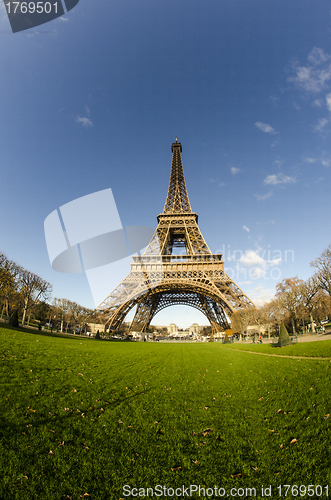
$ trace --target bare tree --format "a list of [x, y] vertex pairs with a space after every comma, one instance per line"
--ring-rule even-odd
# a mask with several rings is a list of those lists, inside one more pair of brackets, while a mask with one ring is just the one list
[[293, 333], [296, 333], [297, 313], [298, 308], [301, 303], [301, 285], [304, 282], [296, 277], [292, 278], [284, 278], [281, 282], [276, 285], [276, 296], [280, 301], [281, 305], [286, 309], [289, 314], [292, 326]]
[[37, 301], [43, 300], [47, 300], [52, 289], [52, 285], [38, 276], [31, 272], [21, 268], [19, 275], [19, 290], [21, 297], [23, 305], [23, 315], [22, 324], [24, 327], [25, 323], [26, 314], [29, 308], [33, 306]]
[[0, 253], [0, 298], [3, 304], [2, 313], [4, 308], [8, 317], [9, 315], [9, 308], [10, 302], [15, 302], [17, 299], [18, 277], [21, 268], [12, 261], [7, 258], [3, 253]]
[[61, 326], [60, 327], [60, 331], [63, 332], [63, 327], [65, 316], [69, 311], [71, 302], [67, 299], [59, 298], [54, 298], [53, 303], [57, 310], [58, 310], [60, 317], [60, 322]]
[[300, 288], [301, 295], [303, 303], [303, 305], [309, 314], [309, 318], [312, 330], [312, 332], [315, 332], [315, 326], [313, 318], [313, 310], [315, 306], [315, 299], [319, 291], [319, 288], [317, 280], [310, 277], [309, 279], [301, 283]]
[[329, 245], [327, 249], [323, 251], [321, 255], [310, 263], [311, 266], [317, 269], [316, 273], [315, 273], [314, 277], [319, 287], [323, 290], [331, 297], [331, 245]]

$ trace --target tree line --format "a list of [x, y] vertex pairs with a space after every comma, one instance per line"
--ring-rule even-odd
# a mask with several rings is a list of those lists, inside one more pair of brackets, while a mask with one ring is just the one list
[[278, 332], [282, 321], [283, 321], [288, 330], [294, 334], [301, 330], [315, 332], [316, 325], [326, 318], [331, 318], [331, 245], [329, 245], [318, 258], [314, 259], [310, 264], [315, 270], [314, 274], [306, 280], [299, 279], [298, 277], [285, 278], [276, 285], [276, 295], [271, 301], [259, 308], [254, 308], [235, 313], [232, 318], [232, 328], [237, 333], [245, 332], [248, 325], [268, 325], [274, 332]]
[[[315, 332], [315, 325], [327, 317], [331, 317], [331, 244], [323, 253], [309, 264], [316, 270], [314, 274], [305, 281], [297, 277], [285, 278], [276, 285], [276, 295], [271, 301], [259, 308], [251, 308], [235, 312], [231, 319], [234, 333], [244, 333], [249, 325], [267, 325], [275, 332], [279, 331], [282, 320], [290, 332], [295, 333], [301, 330]], [[52, 285], [37, 275], [25, 269], [7, 258], [4, 254], [0, 252], [0, 303], [1, 319], [7, 319], [13, 324], [17, 324], [20, 315], [22, 325], [30, 324], [35, 325], [40, 323], [49, 325], [62, 332], [76, 330], [83, 332], [87, 330], [87, 321], [94, 323], [103, 323], [102, 317], [98, 313], [67, 299], [59, 298], [51, 299]]]
[[25, 269], [9, 259], [2, 253], [0, 253], [0, 303], [1, 319], [8, 319], [11, 324], [18, 327], [18, 321], [20, 316], [22, 326], [28, 325], [37, 326], [40, 324], [47, 325], [52, 329], [56, 329], [62, 332], [75, 330], [86, 331], [88, 319], [92, 319], [93, 311], [67, 299], [59, 298], [51, 299], [52, 289], [52, 285], [37, 275]]

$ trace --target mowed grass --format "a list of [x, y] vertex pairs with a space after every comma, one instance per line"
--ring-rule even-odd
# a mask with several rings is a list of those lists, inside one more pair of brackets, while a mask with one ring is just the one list
[[248, 351], [272, 355], [283, 356], [313, 357], [330, 358], [331, 360], [331, 340], [319, 340], [316, 335], [316, 342], [304, 342], [304, 338], [297, 343], [280, 348], [274, 347], [269, 343], [262, 344], [244, 343], [225, 344], [223, 348], [234, 349], [244, 351]]
[[[208, 487], [240, 488], [255, 487], [259, 499], [262, 485], [299, 484], [330, 485], [330, 440], [331, 414], [330, 392], [331, 364], [329, 359], [319, 360], [259, 356], [218, 344], [117, 343], [75, 338], [59, 338], [0, 328], [0, 381], [1, 385], [0, 442], [0, 499], [44, 499], [48, 500], [90, 498], [96, 500], [125, 498], [122, 486], [145, 488], [160, 485], [170, 487], [196, 485]], [[291, 349], [305, 347], [307, 355], [314, 355], [314, 343], [292, 346]], [[330, 351], [331, 341], [323, 349]], [[277, 489], [271, 497], [278, 498]], [[285, 353], [285, 347], [275, 353]]]

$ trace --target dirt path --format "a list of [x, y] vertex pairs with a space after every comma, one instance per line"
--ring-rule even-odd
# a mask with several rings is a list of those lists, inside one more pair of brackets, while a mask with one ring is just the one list
[[301, 356], [281, 355], [264, 353], [255, 351], [251, 351], [238, 349], [231, 349], [231, 351], [236, 350], [234, 351], [262, 355], [271, 357], [288, 358], [301, 360], [302, 359], [319, 360], [323, 360], [331, 362], [331, 358], [329, 357], [315, 357]]

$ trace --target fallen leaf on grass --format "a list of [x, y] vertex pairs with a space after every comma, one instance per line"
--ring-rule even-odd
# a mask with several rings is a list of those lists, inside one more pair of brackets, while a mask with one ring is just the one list
[[297, 439], [295, 438], [291, 440], [293, 441], [290, 442], [290, 444], [293, 444], [297, 442]]
[[163, 433], [165, 432], [161, 429], [158, 429], [156, 432], [156, 434], [161, 435], [165, 434]]
[[207, 410], [210, 408], [207, 406], [205, 406], [204, 409]]
[[283, 409], [278, 409], [276, 413], [280, 413], [282, 410]]
[[209, 428], [208, 428], [200, 434], [203, 434], [201, 435], [205, 436], [213, 432], [213, 430]]
[[223, 437], [219, 435], [216, 439], [216, 441], [224, 441]]
[[121, 420], [118, 421], [119, 424], [123, 424], [123, 421]]
[[54, 455], [53, 451], [51, 449], [48, 454], [50, 455]]
[[241, 477], [242, 475], [240, 472], [239, 474], [233, 475], [231, 475], [231, 478], [237, 477]]
[[182, 469], [181, 465], [180, 467], [172, 468], [171, 467], [171, 471], [183, 470]]

